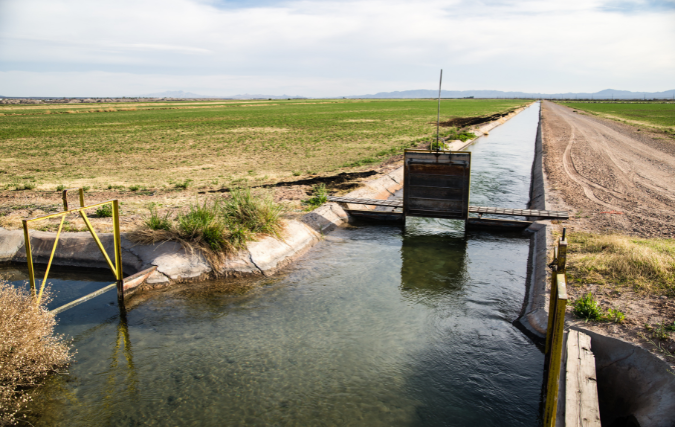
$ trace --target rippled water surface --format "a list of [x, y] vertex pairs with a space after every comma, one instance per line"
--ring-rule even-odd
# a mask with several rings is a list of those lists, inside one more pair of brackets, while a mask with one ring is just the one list
[[[73, 337], [78, 353], [68, 375], [51, 382], [35, 407], [34, 425], [127, 425], [432, 426], [537, 426], [543, 355], [512, 323], [520, 311], [524, 296], [529, 240], [518, 233], [465, 232], [463, 222], [418, 218], [409, 220], [406, 229], [383, 226], [360, 226], [337, 230], [288, 271], [276, 277], [261, 279], [251, 291], [235, 294], [214, 283], [172, 289], [136, 299], [123, 321], [115, 304], [113, 291], [62, 314], [59, 331]], [[523, 207], [527, 202], [538, 111], [538, 105], [515, 117], [473, 146], [472, 205]], [[63, 301], [103, 284], [102, 278], [80, 281], [62, 275], [53, 283]], [[5, 274], [19, 284], [22, 272], [5, 269]]]

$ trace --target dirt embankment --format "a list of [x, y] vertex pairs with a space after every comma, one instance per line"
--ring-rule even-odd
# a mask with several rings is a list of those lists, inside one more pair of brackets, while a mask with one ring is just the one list
[[[544, 102], [542, 106], [542, 124], [544, 155], [544, 164], [548, 187], [547, 201], [550, 210], [570, 210], [570, 219], [558, 227], [566, 226], [569, 232], [616, 233], [645, 237], [675, 238], [675, 144], [626, 125], [584, 114], [551, 102]], [[624, 324], [599, 323], [586, 326], [597, 329], [601, 333], [617, 336], [642, 345], [675, 361], [675, 343], [671, 337], [659, 340], [652, 331], [655, 325], [672, 325], [675, 318], [675, 299], [662, 296], [636, 293], [627, 288], [613, 289], [609, 286], [574, 284], [572, 277], [568, 292], [573, 300], [592, 290], [605, 309], [616, 308], [627, 314]]]

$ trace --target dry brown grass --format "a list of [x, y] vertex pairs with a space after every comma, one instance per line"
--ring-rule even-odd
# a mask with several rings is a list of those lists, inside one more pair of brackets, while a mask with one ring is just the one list
[[646, 239], [614, 234], [607, 235], [584, 233], [576, 233], [569, 236], [568, 262], [570, 278], [583, 283], [589, 283], [612, 284], [622, 286], [629, 286], [639, 292], [661, 295], [675, 296], [675, 239]]
[[17, 415], [31, 400], [30, 391], [41, 384], [48, 375], [65, 366], [70, 361], [69, 344], [60, 336], [54, 335], [55, 317], [44, 307], [49, 298], [43, 298], [42, 305], [37, 305], [27, 291], [16, 288], [4, 281], [0, 281], [0, 426], [17, 423]]

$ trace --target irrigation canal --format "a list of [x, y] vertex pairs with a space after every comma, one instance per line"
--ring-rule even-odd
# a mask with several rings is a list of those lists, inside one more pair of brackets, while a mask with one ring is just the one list
[[[67, 375], [60, 375], [44, 389], [34, 407], [33, 425], [89, 425], [122, 426], [140, 425], [419, 426], [538, 426], [543, 363], [542, 352], [513, 325], [524, 299], [529, 239], [519, 233], [464, 232], [463, 221], [411, 218], [405, 228], [366, 225], [337, 230], [283, 275], [259, 279], [247, 292], [233, 292], [227, 283], [194, 284], [139, 298], [122, 320], [112, 291], [61, 314], [58, 332], [71, 336], [78, 353]], [[539, 105], [535, 104], [473, 145], [471, 204], [523, 208], [527, 205]], [[54, 273], [52, 283], [58, 294], [53, 307], [110, 283], [108, 276]], [[15, 266], [2, 268], [1, 273], [21, 286], [26, 274]]]

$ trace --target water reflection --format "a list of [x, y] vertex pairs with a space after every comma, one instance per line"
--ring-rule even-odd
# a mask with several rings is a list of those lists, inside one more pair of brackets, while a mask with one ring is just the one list
[[403, 235], [401, 250], [401, 289], [404, 296], [416, 302], [433, 303], [438, 294], [445, 294], [460, 291], [467, 278], [466, 258], [467, 240], [463, 235], [459, 236], [452, 235], [441, 238], [435, 235], [423, 234], [415, 234], [410, 232]]

